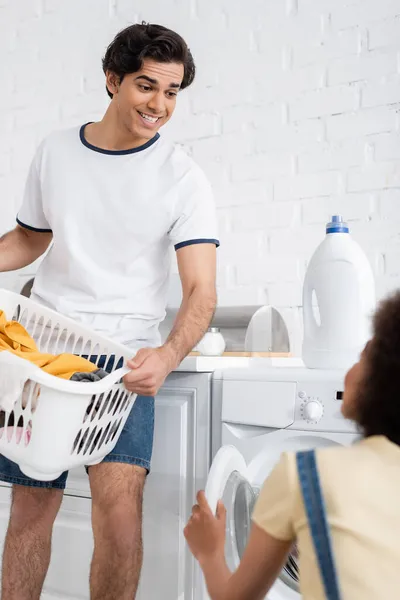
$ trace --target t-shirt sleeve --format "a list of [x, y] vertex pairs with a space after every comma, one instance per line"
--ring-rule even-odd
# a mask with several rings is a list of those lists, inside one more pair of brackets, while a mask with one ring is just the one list
[[296, 480], [294, 454], [283, 453], [279, 461], [264, 484], [261, 491], [255, 506], [252, 517], [253, 522], [268, 533], [273, 537], [280, 540], [294, 540], [295, 536], [294, 524], [294, 511], [296, 491], [295, 480]]
[[40, 148], [31, 164], [26, 183], [22, 204], [17, 215], [17, 223], [23, 227], [34, 231], [43, 232], [51, 232], [51, 228], [45, 215], [43, 208], [41, 184], [38, 167], [38, 163], [40, 159], [41, 150]]
[[177, 210], [174, 216], [174, 222], [169, 232], [170, 239], [174, 245], [176, 250], [182, 247], [194, 244], [207, 243], [211, 243], [219, 246], [216, 211], [212, 189], [203, 172], [199, 168], [194, 168], [183, 177]]

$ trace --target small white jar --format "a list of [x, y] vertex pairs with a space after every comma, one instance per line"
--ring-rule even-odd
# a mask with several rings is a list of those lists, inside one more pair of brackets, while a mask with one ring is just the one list
[[219, 328], [213, 327], [208, 329], [208, 330], [200, 342], [197, 344], [196, 349], [201, 355], [206, 356], [218, 356], [222, 355], [225, 349], [226, 345], [223, 335], [221, 333]]

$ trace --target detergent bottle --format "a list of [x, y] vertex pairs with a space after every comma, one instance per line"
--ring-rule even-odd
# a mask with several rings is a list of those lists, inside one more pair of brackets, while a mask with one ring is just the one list
[[348, 226], [340, 216], [333, 216], [326, 228], [326, 237], [316, 250], [310, 261], [305, 278], [303, 290], [303, 319], [304, 323], [303, 360], [305, 367], [319, 369], [349, 369], [356, 361], [372, 333], [372, 318], [376, 303], [374, 278], [370, 264], [362, 249], [351, 237]]

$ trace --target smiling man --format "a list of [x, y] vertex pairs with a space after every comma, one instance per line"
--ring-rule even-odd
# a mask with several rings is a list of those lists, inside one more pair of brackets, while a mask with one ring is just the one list
[[[136, 24], [120, 32], [109, 46], [103, 60], [107, 91], [111, 101], [102, 121], [51, 134], [41, 145], [32, 163], [17, 227], [0, 239], [0, 271], [14, 270], [31, 263], [49, 249], [39, 268], [32, 293], [32, 298], [132, 348], [131, 372], [125, 377], [125, 386], [139, 395], [117, 445], [101, 464], [89, 468], [93, 507], [92, 517], [95, 547], [90, 582], [92, 600], [131, 600], [135, 597], [142, 561], [141, 525], [143, 488], [152, 453], [154, 421], [154, 397], [167, 376], [180, 362], [204, 334], [212, 317], [216, 302], [215, 282], [217, 237], [215, 211], [211, 189], [203, 173], [185, 153], [160, 137], [158, 130], [172, 117], [179, 92], [191, 84], [195, 74], [194, 62], [185, 41], [174, 32], [158, 25]], [[12, 510], [3, 558], [2, 598], [9, 600], [39, 600], [49, 563], [52, 527], [61, 503], [67, 473], [52, 483], [37, 482], [25, 477], [14, 463], [0, 456], [0, 479], [13, 484]], [[169, 274], [171, 245], [175, 246], [183, 293], [182, 305], [170, 335], [162, 346], [157, 328], [165, 313]]]

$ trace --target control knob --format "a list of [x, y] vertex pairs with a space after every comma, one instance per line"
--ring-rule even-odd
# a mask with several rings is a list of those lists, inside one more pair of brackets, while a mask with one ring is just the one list
[[315, 422], [319, 421], [323, 414], [323, 407], [319, 401], [315, 400], [311, 400], [305, 404], [304, 409], [304, 416], [306, 420], [310, 421]]

